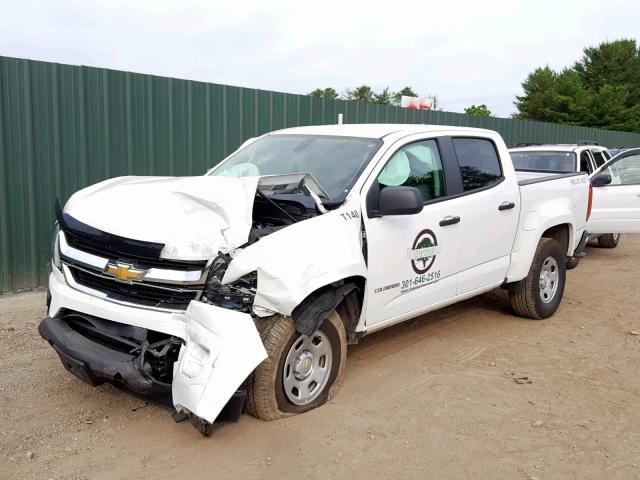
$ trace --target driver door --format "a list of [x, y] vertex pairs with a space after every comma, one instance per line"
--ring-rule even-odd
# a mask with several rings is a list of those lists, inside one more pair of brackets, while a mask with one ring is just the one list
[[591, 215], [587, 224], [587, 232], [592, 233], [640, 233], [640, 149], [632, 149], [619, 154], [592, 175], [593, 194]]
[[[390, 187], [414, 187], [419, 189], [423, 207], [419, 213], [410, 214], [375, 216], [363, 215], [366, 233], [368, 255], [368, 281], [366, 307], [367, 328], [371, 331], [407, 318], [419, 312], [456, 297], [457, 265], [464, 225], [459, 224], [460, 202], [466, 199], [449, 198], [450, 177], [446, 162], [441, 153], [439, 138], [422, 138], [418, 137], [408, 139], [382, 159], [384, 167], [374, 173], [375, 178], [364, 189], [370, 192], [362, 197], [369, 199], [374, 192]], [[367, 212], [367, 204], [363, 203], [363, 212]]]

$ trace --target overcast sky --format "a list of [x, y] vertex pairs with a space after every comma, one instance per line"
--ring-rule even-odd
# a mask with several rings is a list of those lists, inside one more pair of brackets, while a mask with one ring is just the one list
[[408, 85], [421, 94], [436, 94], [446, 111], [461, 111], [470, 104], [486, 104], [497, 116], [508, 116], [514, 111], [513, 98], [521, 92], [521, 82], [532, 69], [547, 64], [556, 69], [571, 65], [581, 54], [583, 47], [623, 37], [638, 38], [640, 2], [635, 0], [410, 1], [369, 2], [284, 0], [255, 2], [244, 0], [209, 1], [187, 0], [174, 1], [140, 0], [127, 2], [115, 0], [0, 0], [0, 55], [103, 67], [295, 93], [307, 93], [317, 87], [331, 86], [340, 91], [366, 83], [378, 90], [388, 85], [393, 90]]

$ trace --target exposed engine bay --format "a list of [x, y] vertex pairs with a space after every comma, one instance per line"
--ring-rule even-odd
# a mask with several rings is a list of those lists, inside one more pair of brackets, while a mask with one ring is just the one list
[[[289, 188], [288, 193], [266, 194], [262, 190], [258, 190], [254, 201], [252, 215], [253, 221], [248, 240], [240, 249], [249, 247], [267, 236], [293, 224], [320, 214], [315, 199], [311, 197], [305, 185], [301, 181], [296, 192]], [[221, 253], [211, 262], [205, 288], [200, 300], [206, 303], [251, 314], [257, 287], [257, 272], [252, 272], [229, 284], [222, 284], [222, 280], [233, 258], [231, 254]]]

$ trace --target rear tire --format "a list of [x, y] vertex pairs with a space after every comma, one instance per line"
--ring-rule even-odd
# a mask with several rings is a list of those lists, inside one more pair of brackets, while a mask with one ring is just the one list
[[620, 238], [621, 234], [617, 233], [610, 233], [601, 235], [597, 238], [598, 246], [602, 248], [614, 248], [618, 245]]
[[548, 238], [542, 238], [539, 243], [527, 277], [524, 279], [509, 286], [509, 297], [512, 309], [519, 316], [526, 318], [539, 320], [547, 318], [553, 315], [559, 307], [563, 295], [566, 277], [566, 269], [565, 265], [566, 255], [556, 240]]
[[[346, 361], [347, 345], [346, 334], [343, 321], [337, 312], [333, 311], [324, 321], [318, 330], [308, 337], [300, 335], [295, 329], [293, 318], [277, 315], [266, 318], [256, 318], [255, 323], [269, 357], [262, 362], [246, 380], [247, 400], [244, 408], [248, 414], [264, 420], [272, 420], [305, 412], [320, 406], [333, 398], [339, 389]], [[331, 348], [324, 358], [326, 373], [319, 378], [315, 388], [320, 388], [317, 392], [302, 392], [307, 378], [299, 380], [291, 371], [294, 361], [299, 360], [298, 364], [305, 365], [305, 359], [313, 365], [313, 371], [299, 371], [300, 377], [321, 372], [322, 366], [321, 354], [313, 356], [315, 340]], [[296, 354], [301, 341], [308, 343], [309, 348], [303, 347], [299, 349], [302, 356]], [[298, 386], [300, 399], [294, 398]]]

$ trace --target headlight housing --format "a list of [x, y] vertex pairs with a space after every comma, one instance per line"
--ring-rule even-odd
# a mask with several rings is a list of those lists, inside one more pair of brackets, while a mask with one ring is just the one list
[[62, 272], [62, 263], [60, 258], [59, 237], [60, 229], [58, 224], [56, 223], [53, 234], [51, 245], [51, 258], [52, 266]]
[[203, 302], [221, 307], [244, 312], [250, 312], [254, 299], [257, 286], [257, 272], [252, 272], [242, 277], [231, 283], [223, 285], [221, 281], [232, 259], [229, 255], [219, 255], [211, 264], [205, 287], [201, 298]]

